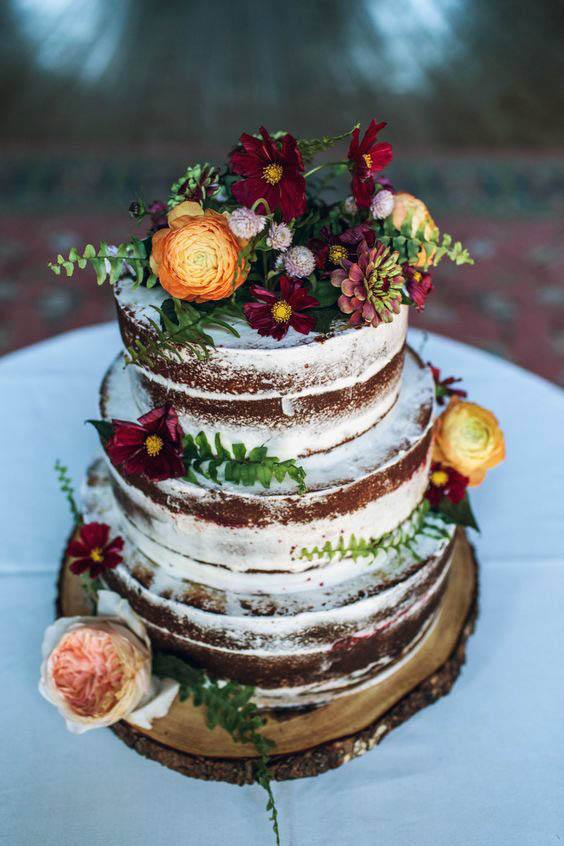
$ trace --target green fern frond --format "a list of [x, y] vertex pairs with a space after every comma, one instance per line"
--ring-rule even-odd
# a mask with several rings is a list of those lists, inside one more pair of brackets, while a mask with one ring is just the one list
[[282, 482], [287, 477], [295, 481], [301, 494], [306, 491], [304, 468], [296, 464], [295, 458], [282, 461], [277, 457], [268, 455], [267, 447], [263, 446], [255, 447], [249, 450], [243, 443], [233, 443], [231, 451], [223, 445], [220, 434], [216, 432], [213, 447], [202, 430], [196, 437], [185, 435], [183, 440], [186, 471], [185, 480], [199, 485], [196, 473], [220, 485], [220, 470], [224, 481], [231, 482], [236, 485], [251, 486], [258, 482], [265, 488], [270, 488], [273, 481]]
[[377, 539], [371, 538], [357, 538], [352, 534], [347, 542], [342, 535], [336, 544], [327, 541], [322, 547], [316, 546], [310, 549], [302, 548], [299, 557], [311, 561], [315, 559], [341, 560], [345, 558], [351, 558], [355, 561], [361, 558], [368, 558], [374, 560], [380, 554], [396, 553], [399, 557], [408, 552], [418, 560], [418, 556], [415, 545], [418, 538], [424, 536], [439, 540], [450, 536], [449, 530], [445, 528], [439, 515], [431, 511], [428, 501], [424, 499], [416, 508], [409, 517], [394, 530]]
[[273, 742], [260, 733], [266, 722], [252, 701], [254, 688], [241, 685], [233, 681], [223, 682], [210, 678], [203, 670], [195, 668], [176, 656], [156, 652], [153, 656], [153, 673], [162, 678], [172, 678], [180, 683], [180, 700], [185, 701], [191, 697], [195, 706], [204, 708], [207, 727], [211, 729], [219, 726], [226, 731], [236, 743], [248, 743], [254, 746], [258, 754], [258, 761], [255, 768], [255, 780], [267, 793], [267, 810], [275, 835], [276, 845], [280, 846], [280, 837], [278, 821], [278, 814], [272, 789], [268, 763], [269, 752], [274, 746]]

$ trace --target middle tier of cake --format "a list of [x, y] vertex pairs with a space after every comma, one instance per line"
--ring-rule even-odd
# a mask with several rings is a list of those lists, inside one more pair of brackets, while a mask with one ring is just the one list
[[[387, 415], [368, 432], [326, 452], [306, 456], [299, 461], [305, 472], [306, 493], [296, 492], [296, 484], [289, 479], [264, 490], [258, 483], [248, 488], [228, 482], [218, 484], [202, 477], [200, 486], [179, 478], [156, 483], [142, 477], [126, 476], [110, 463], [111, 491], [136, 546], [152, 560], [157, 560], [173, 577], [201, 579], [206, 568], [205, 582], [222, 588], [234, 572], [280, 572], [297, 573], [309, 567], [300, 550], [339, 542], [345, 537], [378, 538], [401, 524], [421, 501], [427, 485], [431, 450], [434, 387], [430, 372], [414, 352], [408, 348], [399, 398]], [[101, 411], [103, 418], [133, 420], [150, 407], [140, 409], [132, 396], [131, 384], [121, 355], [110, 368], [101, 390]], [[205, 433], [213, 442], [214, 430]]]

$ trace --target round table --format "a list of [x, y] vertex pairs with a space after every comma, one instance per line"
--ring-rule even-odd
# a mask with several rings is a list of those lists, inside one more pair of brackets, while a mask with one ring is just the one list
[[[495, 411], [506, 434], [507, 458], [472, 495], [482, 534], [473, 536], [481, 566], [480, 618], [468, 650], [468, 662], [451, 693], [395, 730], [372, 752], [318, 778], [275, 784], [283, 844], [290, 846], [400, 844], [467, 846], [513, 843], [523, 846], [564, 841], [564, 613], [564, 391], [508, 363], [453, 341], [412, 331], [411, 344], [446, 375], [462, 375], [471, 399]], [[109, 846], [167, 846], [172, 843], [249, 846], [273, 842], [261, 788], [194, 781], [147, 761], [128, 749], [108, 731], [94, 731], [78, 737], [68, 733], [56, 711], [41, 699], [37, 691], [42, 633], [54, 615], [55, 580], [61, 548], [70, 526], [70, 517], [52, 471], [56, 457], [66, 463], [77, 482], [97, 446], [95, 433], [81, 421], [97, 415], [97, 390], [104, 371], [120, 344], [116, 325], [110, 324], [69, 333], [0, 359], [2, 474], [2, 537], [0, 553], [0, 831], [10, 846]]]

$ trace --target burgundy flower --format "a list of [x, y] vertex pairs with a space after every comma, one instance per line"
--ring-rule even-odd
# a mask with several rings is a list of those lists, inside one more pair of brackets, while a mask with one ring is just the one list
[[359, 131], [357, 127], [353, 132], [347, 156], [352, 163], [352, 192], [359, 208], [369, 208], [375, 187], [374, 175], [385, 168], [392, 160], [392, 148], [389, 143], [377, 142], [378, 132], [386, 126], [386, 122], [378, 123], [373, 119], [370, 123], [361, 141], [359, 141]]
[[154, 199], [147, 207], [147, 211], [151, 219], [151, 227], [148, 234], [152, 234], [160, 229], [168, 226], [167, 215], [168, 209], [166, 203]]
[[250, 207], [261, 198], [266, 199], [271, 211], [279, 209], [286, 222], [305, 213], [306, 207], [304, 168], [302, 157], [295, 138], [287, 133], [277, 140], [273, 140], [265, 128], [261, 126], [260, 133], [263, 138], [257, 138], [245, 133], [240, 136], [240, 143], [243, 149], [238, 148], [230, 154], [230, 164], [233, 172], [246, 178], [233, 184], [232, 191], [235, 198], [240, 204]]
[[342, 261], [351, 257], [351, 249], [341, 235], [334, 235], [328, 227], [323, 227], [318, 238], [313, 238], [309, 240], [308, 245], [309, 249], [313, 252], [318, 270], [325, 271], [328, 263], [330, 266], [329, 271], [339, 267]]
[[112, 420], [113, 433], [106, 445], [107, 452], [114, 465], [120, 466], [126, 475], [141, 475], [156, 482], [185, 475], [185, 467], [183, 457], [182, 432], [176, 411], [168, 403], [162, 407], [156, 408], [139, 418], [138, 423], [119, 420]]
[[466, 494], [466, 489], [469, 483], [469, 478], [461, 474], [452, 467], [444, 466], [439, 463], [433, 463], [428, 487], [426, 493], [426, 497], [433, 509], [438, 509], [443, 498], [446, 497], [454, 504], [460, 503], [464, 498]]
[[403, 271], [406, 281], [406, 288], [418, 311], [424, 310], [426, 299], [433, 289], [431, 274], [427, 272], [423, 272], [407, 264], [403, 264]]
[[106, 570], [115, 568], [123, 559], [120, 553], [124, 545], [123, 537], [118, 536], [110, 540], [110, 528], [106, 523], [91, 522], [81, 525], [78, 534], [68, 545], [66, 555], [70, 558], [74, 559], [70, 565], [70, 570], [77, 575], [87, 572], [92, 579], [97, 578]]
[[243, 306], [248, 323], [262, 336], [271, 336], [278, 340], [282, 339], [286, 334], [290, 326], [300, 333], [306, 335], [315, 328], [315, 318], [301, 312], [319, 305], [318, 300], [308, 294], [300, 281], [286, 276], [281, 276], [279, 293], [269, 291], [257, 285], [250, 285], [250, 293], [261, 302], [247, 303]]
[[431, 370], [435, 384], [435, 395], [438, 405], [443, 406], [445, 403], [445, 398], [449, 398], [452, 396], [456, 396], [460, 398], [466, 398], [467, 394], [466, 390], [453, 388], [452, 385], [462, 382], [462, 378], [448, 377], [442, 380], [440, 379], [440, 369], [433, 366], [430, 361], [427, 363]]

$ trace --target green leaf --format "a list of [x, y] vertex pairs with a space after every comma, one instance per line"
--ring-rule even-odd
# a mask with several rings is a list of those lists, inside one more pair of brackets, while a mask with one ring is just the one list
[[456, 504], [451, 502], [447, 496], [443, 497], [439, 505], [438, 511], [445, 521], [454, 524], [465, 527], [469, 527], [474, 529], [480, 531], [474, 514], [472, 510], [468, 494], [466, 494], [463, 500]]
[[99, 420], [89, 419], [84, 422], [92, 424], [98, 433], [100, 437], [103, 444], [105, 445], [112, 435], [113, 433], [113, 426], [111, 422], [104, 420]]
[[216, 433], [213, 439], [213, 447], [205, 433], [201, 431], [195, 438], [189, 434], [183, 437], [183, 452], [186, 471], [185, 480], [193, 482], [198, 474], [221, 485], [220, 471], [224, 481], [238, 485], [251, 486], [258, 482], [263, 488], [270, 488], [273, 477], [280, 483], [287, 477], [296, 482], [300, 494], [306, 490], [304, 469], [296, 464], [295, 459], [288, 459], [282, 462], [275, 456], [268, 455], [268, 449], [264, 445], [254, 447], [250, 450], [241, 442], [232, 445], [231, 451], [222, 444], [220, 434]]

